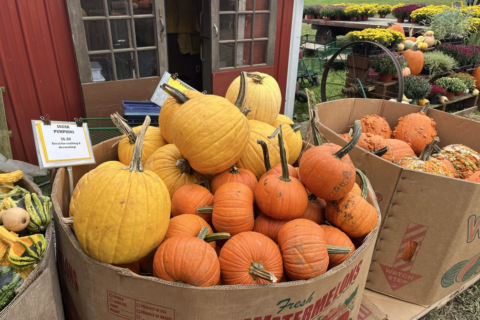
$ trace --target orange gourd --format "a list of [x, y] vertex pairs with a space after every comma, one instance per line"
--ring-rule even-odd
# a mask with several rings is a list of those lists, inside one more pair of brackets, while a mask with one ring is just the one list
[[471, 75], [476, 79], [476, 83], [475, 84], [476, 88], [480, 90], [480, 67], [476, 67], [478, 68], [475, 68]]
[[172, 215], [175, 217], [181, 215], [187, 214], [192, 215], [196, 215], [202, 218], [207, 222], [211, 222], [211, 213], [197, 213], [197, 208], [202, 207], [208, 206], [212, 206], [214, 202], [214, 197], [208, 189], [198, 184], [191, 183], [184, 185], [178, 189], [173, 196], [172, 201]]
[[452, 144], [454, 145], [449, 145], [441, 149], [437, 157], [441, 160], [445, 159], [449, 161], [454, 166], [456, 173], [454, 176], [458, 176], [459, 178], [464, 179], [468, 177], [480, 169], [480, 154], [474, 150], [470, 148], [460, 144]]
[[391, 137], [392, 131], [390, 127], [385, 118], [381, 117], [377, 115], [368, 115], [364, 116], [360, 119], [362, 126], [362, 133], [369, 133], [377, 135], [387, 139]]
[[417, 38], [415, 37], [405, 37], [405, 40], [409, 40], [415, 42], [417, 41]]
[[283, 124], [279, 124], [278, 138], [280, 150], [282, 169], [282, 175], [275, 174], [267, 175], [261, 178], [255, 189], [255, 201], [257, 205], [262, 212], [270, 217], [281, 220], [289, 220], [301, 216], [307, 207], [308, 203], [308, 196], [304, 186], [297, 178], [290, 177], [288, 169], [283, 137], [282, 128]]
[[283, 267], [282, 256], [278, 247], [274, 241], [262, 234], [249, 231], [251, 232], [243, 232], [232, 237], [222, 248], [219, 259], [221, 270], [221, 279], [223, 284], [228, 285], [251, 284], [265, 284], [278, 282], [283, 276]]
[[401, 159], [398, 164], [402, 167], [414, 170], [421, 171], [444, 176], [450, 177], [452, 176], [451, 172], [444, 162], [439, 160], [435, 158], [431, 158], [430, 156], [436, 144], [440, 139], [437, 137], [429, 143], [422, 152], [419, 157], [409, 157]]
[[329, 254], [329, 269], [337, 266], [344, 262], [351, 255], [352, 255], [355, 250], [355, 246], [350, 239], [344, 232], [337, 228], [332, 226], [326, 225], [320, 225], [324, 232], [327, 245], [345, 247], [351, 248], [351, 252], [347, 254]]
[[405, 50], [402, 54], [405, 58], [409, 66], [412, 75], [419, 75], [421, 72], [423, 68], [424, 64], [424, 56], [422, 52], [417, 49], [419, 48], [415, 45], [412, 49]]
[[[386, 29], [388, 29], [399, 32], [405, 36], [405, 32], [403, 26], [400, 24], [398, 23], [394, 23], [396, 24], [393, 24]], [[415, 39], [414, 41], [416, 41]]]
[[236, 166], [232, 166], [232, 168], [221, 173], [215, 175], [211, 183], [212, 193], [215, 194], [216, 190], [222, 185], [229, 182], [238, 182], [242, 183], [246, 185], [254, 192], [256, 186], [258, 182], [254, 174], [250, 170], [242, 168], [237, 168]]
[[220, 281], [220, 264], [215, 249], [203, 240], [208, 230], [204, 227], [197, 238], [193, 237], [173, 237], [162, 243], [155, 254], [153, 265], [153, 272], [155, 276], [164, 280], [173, 282], [177, 282], [181, 281], [193, 286], [204, 287], [214, 286]]

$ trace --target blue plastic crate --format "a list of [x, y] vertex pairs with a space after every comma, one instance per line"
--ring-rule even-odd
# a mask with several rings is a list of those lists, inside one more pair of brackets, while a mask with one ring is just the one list
[[122, 101], [124, 109], [124, 115], [126, 119], [129, 116], [151, 116], [158, 117], [161, 107], [149, 101]]

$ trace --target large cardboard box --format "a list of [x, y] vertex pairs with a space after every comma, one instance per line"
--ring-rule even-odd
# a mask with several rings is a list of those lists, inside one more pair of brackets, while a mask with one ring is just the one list
[[[57, 230], [58, 241], [57, 245], [60, 262], [60, 275], [64, 300], [69, 319], [117, 319], [134, 319], [205, 320], [209, 319], [234, 320], [304, 320], [317, 319], [330, 320], [339, 319], [343, 320], [356, 319], [361, 303], [374, 245], [380, 222], [372, 233], [366, 237], [363, 243], [347, 261], [323, 275], [311, 280], [267, 285], [257, 285], [221, 286], [206, 288], [198, 288], [179, 283], [168, 282], [152, 277], [139, 276], [126, 269], [121, 269], [92, 259], [83, 252], [71, 229], [65, 224], [63, 219], [68, 216], [69, 201], [67, 173], [63, 168], [57, 172], [52, 192]], [[99, 163], [116, 158], [117, 150], [111, 147], [117, 139], [112, 139], [94, 147], [95, 158]], [[73, 167], [74, 183], [94, 166]], [[368, 201], [376, 207], [376, 200], [372, 189], [370, 189]]]
[[[376, 246], [367, 283], [367, 288], [416, 304], [424, 306], [432, 305], [458, 290], [468, 281], [478, 279], [480, 270], [480, 184], [405, 169], [371, 154], [356, 146], [350, 153], [352, 160], [369, 178], [377, 194], [383, 222], [378, 242]], [[382, 100], [358, 99], [348, 99], [335, 102], [330, 102], [317, 105], [318, 117], [317, 125], [323, 135], [334, 144], [345, 145], [345, 141], [336, 134], [348, 132], [354, 121], [365, 115], [377, 114], [385, 118], [393, 130], [401, 116], [420, 111], [420, 107]], [[435, 120], [441, 146], [457, 143], [463, 144], [480, 151], [480, 124], [476, 122], [439, 111], [429, 109], [427, 114]], [[411, 261], [403, 261], [402, 255], [408, 241], [413, 241], [418, 245]]]
[[[0, 320], [33, 319], [39, 319], [60, 320], [64, 319], [63, 309], [55, 257], [55, 247], [54, 243], [55, 239], [53, 229], [53, 223], [51, 223], [47, 229], [45, 236], [47, 243], [47, 248], [45, 256], [21, 286], [17, 289], [15, 298], [11, 301], [9, 305], [0, 312]], [[23, 179], [17, 184], [29, 191], [42, 195], [41, 190], [29, 180]]]

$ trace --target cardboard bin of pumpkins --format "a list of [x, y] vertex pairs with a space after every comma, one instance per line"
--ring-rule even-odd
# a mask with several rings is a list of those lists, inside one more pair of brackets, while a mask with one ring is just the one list
[[[334, 144], [345, 145], [350, 138], [349, 131], [355, 120], [361, 119], [364, 132], [358, 144], [349, 154], [354, 164], [368, 176], [376, 192], [382, 215], [382, 224], [367, 282], [367, 288], [422, 306], [430, 306], [447, 297], [451, 298], [454, 294], [480, 277], [480, 240], [478, 230], [480, 226], [480, 179], [480, 155], [475, 151], [480, 151], [480, 123], [429, 108], [424, 114], [418, 106], [373, 99], [349, 99], [318, 104], [316, 108], [318, 113], [317, 126], [323, 135]], [[388, 151], [380, 150], [386, 146], [390, 147]]]
[[54, 240], [53, 227], [50, 222], [51, 204], [49, 197], [42, 196], [41, 190], [30, 180], [23, 178], [23, 173], [19, 171], [8, 173], [0, 170], [0, 216], [2, 220], [0, 230], [0, 319], [64, 319], [63, 309], [54, 250]]
[[[98, 166], [73, 167], [75, 190], [71, 200], [68, 191], [68, 178], [64, 168], [58, 171], [52, 188], [64, 298], [68, 315], [74, 319], [233, 319], [356, 319], [359, 310], [380, 221], [380, 215], [374, 193], [364, 174], [357, 174], [347, 154], [349, 147], [326, 146], [323, 159], [333, 165], [327, 171], [336, 173], [335, 177], [319, 181], [315, 175], [307, 179], [319, 148], [313, 147], [302, 155], [299, 169], [291, 167], [302, 151], [301, 137], [293, 147], [288, 136], [296, 135], [292, 121], [279, 114], [280, 98], [270, 114], [264, 102], [260, 111], [252, 101], [248, 103], [251, 115], [262, 116], [265, 122], [244, 116], [238, 95], [245, 97], [246, 77], [243, 73], [233, 102], [218, 96], [176, 92], [166, 87], [173, 97], [164, 102], [160, 116], [160, 128], [166, 131], [169, 126], [171, 135], [166, 137], [158, 128], [148, 127], [149, 117], [141, 128], [129, 129], [118, 116], [113, 116], [114, 121], [127, 135], [118, 143], [119, 138], [106, 141], [93, 147]], [[262, 82], [276, 87], [272, 77], [252, 73], [248, 78], [248, 93], [264, 90]], [[335, 213], [345, 200], [354, 205], [348, 213], [356, 218], [350, 224]], [[307, 188], [329, 199], [328, 203], [308, 193], [297, 177], [303, 173], [309, 183]], [[178, 105], [172, 118], [162, 125], [164, 113], [170, 103]], [[332, 223], [345, 222], [344, 231], [323, 223], [325, 211]], [[343, 153], [343, 159], [334, 157], [334, 153]], [[347, 232], [354, 236], [355, 247]], [[283, 118], [284, 124], [274, 124]], [[318, 172], [328, 168], [325, 164]], [[152, 147], [156, 140], [160, 145]]]

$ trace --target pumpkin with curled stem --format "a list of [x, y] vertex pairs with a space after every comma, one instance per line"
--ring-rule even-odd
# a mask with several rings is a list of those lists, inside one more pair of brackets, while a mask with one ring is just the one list
[[276, 283], [283, 275], [283, 267], [282, 256], [276, 243], [266, 236], [257, 232], [243, 232], [234, 236], [222, 247], [219, 258], [221, 270], [221, 276], [222, 284], [228, 285], [251, 284], [261, 284]]

